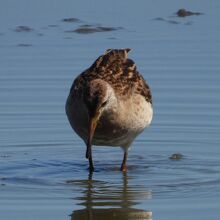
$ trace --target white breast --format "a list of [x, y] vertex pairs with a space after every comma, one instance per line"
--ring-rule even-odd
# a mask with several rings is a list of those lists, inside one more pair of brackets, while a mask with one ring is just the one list
[[150, 125], [153, 115], [153, 111], [152, 104], [146, 101], [143, 96], [139, 95], [134, 95], [131, 99], [121, 104], [121, 111], [120, 109], [121, 115], [121, 119], [126, 126], [132, 130], [139, 132], [143, 131], [143, 129]]
[[[129, 147], [130, 145], [136, 137], [138, 135], [147, 127], [149, 126], [152, 120], [153, 114], [153, 109], [151, 103], [147, 102], [141, 95], [134, 95], [131, 99], [121, 100], [116, 103], [112, 105], [104, 112], [103, 119], [106, 123], [109, 122], [113, 125], [111, 129], [107, 129], [112, 133], [110, 136], [115, 138], [110, 138], [108, 145], [117, 146], [121, 146], [125, 148]], [[97, 143], [101, 144], [102, 143], [97, 140]]]

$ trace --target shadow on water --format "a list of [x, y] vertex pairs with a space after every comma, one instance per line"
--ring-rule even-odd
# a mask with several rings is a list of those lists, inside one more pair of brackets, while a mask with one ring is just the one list
[[141, 209], [133, 208], [133, 206], [138, 204], [137, 200], [145, 198], [146, 199], [151, 199], [151, 194], [149, 191], [145, 190], [138, 186], [130, 186], [128, 182], [129, 178], [125, 172], [122, 177], [122, 183], [110, 185], [110, 187], [107, 182], [94, 180], [93, 179], [92, 175], [89, 175], [88, 180], [70, 181], [69, 183], [76, 185], [80, 187], [82, 191], [82, 195], [76, 199], [80, 202], [77, 204], [85, 208], [78, 210], [74, 210], [71, 216], [71, 220], [99, 220], [103, 219], [108, 220], [122, 220], [133, 219], [131, 220], [140, 219], [151, 219], [152, 215], [151, 211]]

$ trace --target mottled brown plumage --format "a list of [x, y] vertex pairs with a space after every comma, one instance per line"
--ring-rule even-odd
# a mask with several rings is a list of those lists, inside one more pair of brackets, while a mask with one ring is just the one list
[[105, 54], [97, 58], [95, 62], [75, 79], [71, 88], [66, 104], [66, 112], [71, 125], [75, 131], [85, 142], [87, 146], [86, 156], [89, 160], [90, 167], [90, 171], [93, 171], [92, 153], [91, 148], [92, 144], [96, 145], [117, 146], [121, 146], [124, 150], [124, 156], [121, 168], [124, 172], [126, 168], [127, 152], [129, 147], [137, 135], [141, 133], [151, 122], [153, 114], [151, 90], [137, 70], [135, 63], [130, 59], [128, 59], [128, 53], [131, 49], [110, 49], [105, 52]]
[[127, 58], [128, 53], [131, 49], [126, 49], [114, 50], [108, 49], [105, 54], [98, 57], [91, 67], [86, 70], [80, 75], [76, 78], [72, 86], [71, 91], [72, 92], [79, 96], [83, 94], [84, 89], [89, 82], [95, 79], [101, 79], [108, 82], [113, 88], [115, 92], [118, 96], [125, 96], [129, 95], [133, 93], [139, 94], [145, 97], [146, 101], [150, 102], [152, 105], [152, 98], [150, 89], [143, 78], [137, 70], [136, 65], [132, 60]]

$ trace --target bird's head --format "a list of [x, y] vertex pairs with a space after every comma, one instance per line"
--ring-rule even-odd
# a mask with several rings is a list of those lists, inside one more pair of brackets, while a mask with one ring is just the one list
[[88, 85], [84, 94], [84, 102], [85, 102], [88, 114], [89, 123], [88, 124], [88, 131], [87, 148], [91, 147], [92, 141], [95, 131], [97, 124], [103, 112], [110, 105], [114, 93], [113, 90], [109, 84], [104, 81], [100, 79], [95, 79], [97, 80], [92, 80]]

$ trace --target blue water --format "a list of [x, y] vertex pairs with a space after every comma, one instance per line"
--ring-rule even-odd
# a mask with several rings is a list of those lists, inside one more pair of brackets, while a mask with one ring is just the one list
[[[146, 219], [141, 215], [152, 211], [152, 219], [214, 219], [219, 219], [220, 197], [220, 147], [220, 85], [220, 39], [219, 10], [220, 2], [216, 0], [210, 1], [109, 1], [42, 1], [13, 0], [2, 2], [0, 9], [0, 219], [99, 219], [112, 219], [112, 213], [120, 219], [135, 219], [134, 212], [142, 219]], [[152, 125], [137, 138], [129, 152], [128, 171], [125, 176], [119, 170], [123, 152], [118, 148], [107, 148], [94, 147], [94, 160], [96, 171], [93, 175], [89, 176], [84, 143], [71, 129], [65, 115], [64, 106], [73, 79], [85, 69], [108, 48], [128, 48], [133, 48], [129, 55], [135, 62], [152, 89], [154, 105], [154, 117]], [[111, 27], [118, 29], [114, 31], [86, 34], [79, 34], [73, 31], [83, 25]], [[175, 12], [182, 7], [204, 15], [181, 18], [175, 16]], [[171, 160], [170, 156], [177, 152], [183, 156], [180, 160]], [[62, 19], [72, 17], [81, 20], [78, 22], [63, 22]], [[26, 31], [18, 26], [25, 26], [32, 29]]]

